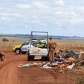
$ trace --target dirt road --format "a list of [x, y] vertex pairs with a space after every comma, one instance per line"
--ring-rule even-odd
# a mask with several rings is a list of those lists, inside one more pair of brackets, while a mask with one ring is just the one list
[[21, 56], [17, 56], [17, 55], [10, 53], [12, 54], [6, 54], [6, 59], [4, 63], [0, 64], [0, 84], [74, 84], [73, 79], [70, 79], [70, 75], [66, 75], [59, 73], [53, 72], [52, 70], [48, 70], [42, 69], [38, 67], [24, 68], [20, 68], [16, 67], [20, 64], [22, 64], [28, 62], [26, 61], [26, 57]]
[[6, 57], [5, 62], [1, 63], [0, 68], [0, 84], [20, 84], [18, 76], [18, 72], [17, 74], [18, 70], [17, 66], [19, 65], [19, 64], [24, 62], [24, 59], [21, 59], [23, 58], [14, 54], [9, 54], [11, 55], [7, 54], [6, 53]]
[[6, 61], [1, 65], [0, 70], [0, 84], [29, 84], [27, 83], [31, 84], [35, 83], [33, 84], [40, 84], [38, 83], [44, 84], [42, 83], [50, 84], [48, 83], [53, 84], [54, 84], [55, 80], [53, 76], [50, 75], [52, 74], [48, 74], [48, 73], [44, 71], [39, 68], [35, 67], [37, 68], [33, 67], [35, 68], [31, 67], [33, 68], [29, 68], [29, 70], [27, 69], [19, 69], [17, 66], [20, 64], [26, 63], [25, 59], [23, 57], [23, 60], [21, 56], [17, 56], [12, 54], [12, 56], [9, 56], [9, 54], [7, 59], [6, 57]]

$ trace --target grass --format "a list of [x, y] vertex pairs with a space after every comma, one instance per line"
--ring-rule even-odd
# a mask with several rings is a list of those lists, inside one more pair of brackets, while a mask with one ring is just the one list
[[[80, 50], [84, 50], [84, 41], [78, 40], [66, 40], [68, 41], [62, 40], [56, 40], [57, 45], [57, 49], [71, 49]], [[0, 50], [3, 49], [1, 50], [6, 49], [10, 51], [11, 51], [14, 46], [20, 43], [22, 43], [22, 39], [15, 37], [17, 38], [10, 37], [12, 38], [7, 37], [7, 39], [10, 41], [6, 42], [3, 42], [3, 40], [2, 42], [3, 38], [0, 38]]]

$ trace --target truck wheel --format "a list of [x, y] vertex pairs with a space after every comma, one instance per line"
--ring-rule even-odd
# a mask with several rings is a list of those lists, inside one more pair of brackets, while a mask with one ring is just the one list
[[33, 61], [34, 60], [34, 56], [28, 56], [28, 61]]
[[43, 56], [42, 57], [42, 61], [48, 61], [48, 59], [49, 61], [48, 56], [47, 57]]
[[20, 49], [17, 49], [15, 50], [16, 54], [20, 54]]
[[30, 61], [34, 60], [34, 56], [29, 54], [29, 51], [28, 54], [27, 60]]
[[34, 56], [32, 54], [31, 56], [28, 50], [27, 55], [27, 61], [31, 61], [34, 60]]

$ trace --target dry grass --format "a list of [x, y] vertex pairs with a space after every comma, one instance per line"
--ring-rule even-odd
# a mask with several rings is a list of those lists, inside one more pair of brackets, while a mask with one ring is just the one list
[[[57, 44], [57, 49], [74, 49], [79, 51], [83, 51], [84, 49], [84, 42], [78, 41], [73, 40], [75, 41], [67, 41], [69, 40], [65, 41], [55, 40]], [[4, 38], [0, 38], [0, 51], [4, 51], [2, 50], [7, 51], [12, 51], [12, 48], [16, 45], [22, 43], [22, 41], [20, 39], [16, 38], [11, 38], [13, 37], [9, 38], [10, 37], [6, 38], [10, 41], [3, 42], [2, 39]]]
[[1, 40], [4, 38], [0, 38], [0, 51], [5, 52], [11, 52], [14, 46], [23, 42], [19, 41], [21, 40], [16, 39], [8, 38], [9, 41], [5, 41]]
[[80, 41], [62, 41], [56, 40], [57, 44], [57, 48], [60, 49], [72, 49], [80, 51], [83, 51], [84, 49], [84, 43]]

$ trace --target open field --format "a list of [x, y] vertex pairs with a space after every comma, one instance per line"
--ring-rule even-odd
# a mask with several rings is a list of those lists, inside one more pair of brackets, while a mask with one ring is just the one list
[[[22, 40], [17, 38], [6, 38], [10, 41], [4, 41], [3, 43], [2, 39], [4, 38], [0, 38], [0, 52], [4, 53], [5, 55], [5, 60], [2, 64], [2, 62], [0, 62], [0, 84], [82, 84], [84, 83], [79, 83], [77, 82], [79, 78], [82, 78], [83, 80], [84, 74], [84, 68], [83, 68], [80, 70], [76, 69], [78, 70], [70, 71], [66, 71], [62, 73], [58, 72], [56, 69], [42, 69], [38, 67], [21, 68], [16, 67], [20, 64], [30, 63], [27, 60], [27, 56], [25, 55], [17, 55], [14, 53], [12, 51], [13, 46], [19, 43], [22, 43]], [[74, 49], [80, 51], [84, 51], [84, 42], [82, 41], [74, 41], [76, 40], [70, 41], [56, 40], [58, 46], [56, 47], [59, 49]], [[42, 62], [40, 61], [35, 61], [36, 62]], [[31, 62], [35, 62], [33, 61], [31, 61]]]
[[[75, 39], [72, 40], [68, 39], [70, 40], [64, 39], [66, 40], [60, 40], [56, 39], [57, 46], [58, 50], [59, 48], [64, 49], [73, 49], [80, 50], [84, 50], [84, 40], [83, 39], [79, 39], [75, 40]], [[26, 41], [28, 41], [26, 37], [25, 39], [27, 40], [22, 39], [24, 38], [10, 37], [6, 37], [8, 39], [9, 41], [10, 42], [5, 42], [1, 41], [4, 39], [2, 38], [6, 38], [4, 37], [1, 37], [0, 40], [0, 48], [6, 49], [6, 48], [11, 51], [14, 46], [18, 44], [22, 43]], [[5, 46], [4, 47], [4, 45], [5, 45]]]

